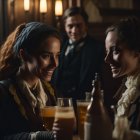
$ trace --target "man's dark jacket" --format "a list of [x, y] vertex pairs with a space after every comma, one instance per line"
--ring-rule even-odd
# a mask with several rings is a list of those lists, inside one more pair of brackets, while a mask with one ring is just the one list
[[68, 44], [68, 40], [65, 42], [62, 48], [62, 52], [61, 52], [59, 65], [55, 72], [53, 76], [53, 80], [52, 81], [59, 95], [58, 96], [68, 97], [72, 97], [74, 99], [81, 99], [85, 98], [85, 92], [87, 91], [91, 91], [92, 89], [92, 82], [94, 78], [94, 76], [96, 72], [100, 73], [102, 65], [104, 61], [104, 45], [98, 41], [87, 35], [84, 41], [84, 45], [79, 49], [75, 49], [73, 56], [71, 59], [72, 60], [67, 61], [67, 59], [65, 55], [65, 52], [67, 48]]

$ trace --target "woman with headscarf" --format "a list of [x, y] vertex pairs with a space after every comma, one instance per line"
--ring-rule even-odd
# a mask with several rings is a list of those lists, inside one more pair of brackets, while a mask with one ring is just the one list
[[42, 23], [36, 22], [32, 22], [20, 25], [10, 34], [5, 42], [0, 49], [0, 102], [0, 139], [3, 140], [38, 140], [53, 140], [54, 138], [53, 133], [45, 130], [42, 124], [41, 119], [38, 114], [39, 112], [39, 108], [48, 105], [55, 105], [56, 99], [54, 91], [49, 82], [54, 71], [58, 64], [58, 58], [60, 51], [61, 39], [60, 35], [57, 30]]

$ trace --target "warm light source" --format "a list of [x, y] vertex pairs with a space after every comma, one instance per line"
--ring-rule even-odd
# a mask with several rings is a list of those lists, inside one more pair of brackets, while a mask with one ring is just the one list
[[81, 5], [81, 0], [77, 0], [77, 6], [80, 7]]
[[55, 3], [55, 15], [58, 16], [62, 16], [63, 12], [62, 0], [56, 0]]
[[24, 9], [25, 11], [29, 11], [30, 7], [30, 0], [24, 0]]
[[47, 1], [45, 0], [40, 0], [40, 13], [46, 13], [47, 11]]

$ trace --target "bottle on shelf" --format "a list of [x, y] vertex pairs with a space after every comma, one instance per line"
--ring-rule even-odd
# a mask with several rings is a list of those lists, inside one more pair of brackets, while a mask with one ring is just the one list
[[100, 87], [100, 82], [98, 73], [97, 75], [96, 73], [95, 77], [93, 89], [91, 93], [91, 100], [89, 105], [87, 109], [86, 118], [84, 126], [84, 140], [111, 140], [112, 138], [112, 129], [113, 129], [111, 121], [104, 106], [103, 102], [103, 98], [102, 94], [103, 92]]

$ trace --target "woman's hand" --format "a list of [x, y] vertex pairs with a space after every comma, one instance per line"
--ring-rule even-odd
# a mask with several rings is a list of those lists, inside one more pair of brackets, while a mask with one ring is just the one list
[[55, 140], [60, 140], [60, 139], [63, 135], [62, 126], [60, 122], [58, 121], [60, 120], [55, 120], [53, 124], [52, 132], [53, 130]]

